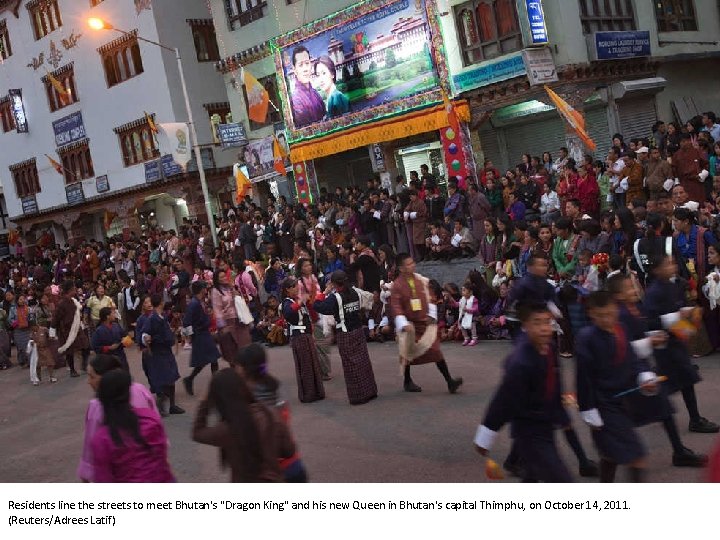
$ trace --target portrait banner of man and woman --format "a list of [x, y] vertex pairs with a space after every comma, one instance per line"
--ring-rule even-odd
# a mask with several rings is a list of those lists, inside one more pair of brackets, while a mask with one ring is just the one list
[[295, 40], [284, 45], [280, 37], [280, 55], [293, 129], [298, 130], [311, 125], [329, 121], [425, 92], [436, 86], [438, 81], [429, 48], [430, 36], [425, 0], [397, 0], [352, 7], [340, 13], [335, 20], [345, 21], [315, 33], [306, 39]]

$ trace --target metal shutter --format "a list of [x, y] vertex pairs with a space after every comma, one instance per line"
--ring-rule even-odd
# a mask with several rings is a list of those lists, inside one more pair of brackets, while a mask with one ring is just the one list
[[626, 144], [633, 138], [650, 137], [652, 125], [657, 121], [656, 102], [655, 96], [643, 96], [617, 101], [621, 132], [624, 137]]
[[595, 159], [604, 161], [607, 155], [612, 142], [609, 130], [607, 111], [607, 107], [600, 107], [587, 110], [585, 115], [586, 125], [590, 136], [596, 144], [596, 149], [593, 155]]
[[556, 115], [552, 117], [533, 122], [528, 122], [505, 128], [505, 137], [507, 148], [507, 155], [510, 162], [506, 168], [513, 167], [522, 162], [522, 155], [528, 153], [532, 156], [542, 157], [543, 152], [548, 151], [555, 157], [559, 154], [559, 148], [566, 145], [564, 122]]
[[476, 163], [480, 171], [484, 165], [484, 160], [490, 159], [495, 167], [503, 173], [506, 169], [505, 165], [502, 160], [497, 133], [497, 130], [492, 127], [490, 122], [485, 122], [485, 123], [479, 132], [482, 150], [484, 155], [483, 162]]

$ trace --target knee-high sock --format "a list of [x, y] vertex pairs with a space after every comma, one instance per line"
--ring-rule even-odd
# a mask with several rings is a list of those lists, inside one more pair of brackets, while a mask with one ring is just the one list
[[404, 368], [404, 384], [408, 384], [412, 381], [410, 373], [410, 367], [411, 366], [407, 365]]
[[211, 373], [213, 374], [217, 372], [219, 368], [219, 366], [217, 362], [215, 362], [210, 364], [211, 369]]
[[75, 362], [74, 353], [67, 353], [65, 357], [66, 359], [66, 366], [70, 368], [71, 372], [75, 372]]
[[610, 483], [614, 482], [617, 466], [618, 465], [605, 459], [601, 459], [600, 464], [600, 483]]
[[576, 456], [580, 465], [581, 466], [586, 465], [589, 460], [574, 429], [572, 427], [563, 430], [564, 435], [568, 443], [572, 449]]
[[694, 384], [683, 389], [682, 390], [682, 396], [686, 406], [691, 422], [700, 419], [700, 414], [698, 408], [697, 399], [696, 394], [694, 388]]
[[629, 481], [635, 483], [639, 483], [644, 481], [644, 469], [637, 467], [630, 467], [628, 471], [628, 477]]
[[450, 383], [452, 379], [450, 375], [449, 370], [447, 364], [445, 360], [436, 363], [438, 369], [441, 373], [446, 381], [446, 382]]
[[684, 447], [681, 441], [674, 418], [671, 416], [663, 421], [663, 427], [671, 443], [673, 450], [675, 454], [681, 453], [684, 451]]
[[176, 406], [175, 405], [175, 388], [174, 383], [173, 385], [169, 385], [165, 386], [163, 390], [163, 394], [169, 399], [170, 407]]
[[191, 373], [188, 377], [191, 381], [201, 372], [204, 366], [200, 366], [202, 367], [195, 367]]

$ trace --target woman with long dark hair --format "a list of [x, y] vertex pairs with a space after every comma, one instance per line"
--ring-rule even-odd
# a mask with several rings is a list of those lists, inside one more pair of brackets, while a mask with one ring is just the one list
[[[238, 352], [234, 362], [235, 367], [241, 369], [241, 373], [257, 402], [266, 406], [280, 418], [290, 433], [290, 412], [288, 404], [282, 397], [280, 391], [280, 382], [268, 372], [266, 349], [257, 344], [251, 344]], [[297, 450], [291, 457], [279, 457], [279, 466], [283, 472], [285, 481], [294, 483], [307, 482], [307, 473]]]
[[[200, 443], [220, 447], [221, 465], [231, 468], [231, 482], [283, 482], [283, 475], [279, 465], [279, 458], [291, 457], [295, 451], [294, 444], [286, 427], [268, 408], [258, 403], [241, 376], [234, 369], [228, 368], [215, 373], [211, 381], [207, 397], [199, 406], [193, 428], [193, 440]], [[208, 426], [208, 416], [213, 409], [219, 416], [219, 422], [213, 426]]]
[[284, 280], [282, 286], [282, 315], [289, 326], [288, 333], [293, 354], [298, 388], [298, 397], [301, 402], [306, 403], [324, 399], [325, 395], [318, 352], [313, 335], [312, 321], [307, 307], [301, 300], [298, 289], [298, 283], [295, 278], [289, 277]]
[[[88, 363], [88, 383], [93, 391], [94, 397], [88, 405], [85, 417], [84, 439], [82, 455], [77, 470], [77, 474], [80, 479], [87, 482], [91, 482], [95, 479], [92, 451], [90, 444], [96, 432], [102, 427], [104, 420], [103, 408], [97, 396], [100, 385], [101, 378], [110, 371], [123, 368], [117, 356], [106, 354], [98, 354]], [[145, 386], [139, 383], [132, 383], [129, 390], [130, 394], [130, 405], [135, 408], [141, 409], [145, 408], [157, 411], [155, 399]]]
[[633, 213], [628, 208], [620, 207], [614, 213], [614, 232], [611, 241], [611, 254], [617, 254], [626, 258], [630, 257], [633, 252], [633, 246], [638, 236], [638, 231]]
[[168, 440], [160, 417], [155, 409], [150, 406], [134, 408], [131, 403], [131, 378], [129, 373], [122, 369], [113, 369], [102, 375], [98, 389], [98, 397], [102, 407], [104, 417], [102, 426], [93, 434], [90, 444], [95, 482], [141, 482], [162, 483], [175, 481], [168, 460]]

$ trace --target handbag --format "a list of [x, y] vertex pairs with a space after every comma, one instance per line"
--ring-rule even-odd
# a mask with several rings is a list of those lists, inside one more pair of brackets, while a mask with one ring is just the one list
[[234, 300], [235, 304], [235, 308], [238, 316], [238, 320], [243, 324], [249, 325], [253, 323], [254, 319], [242, 295], [235, 295]]

